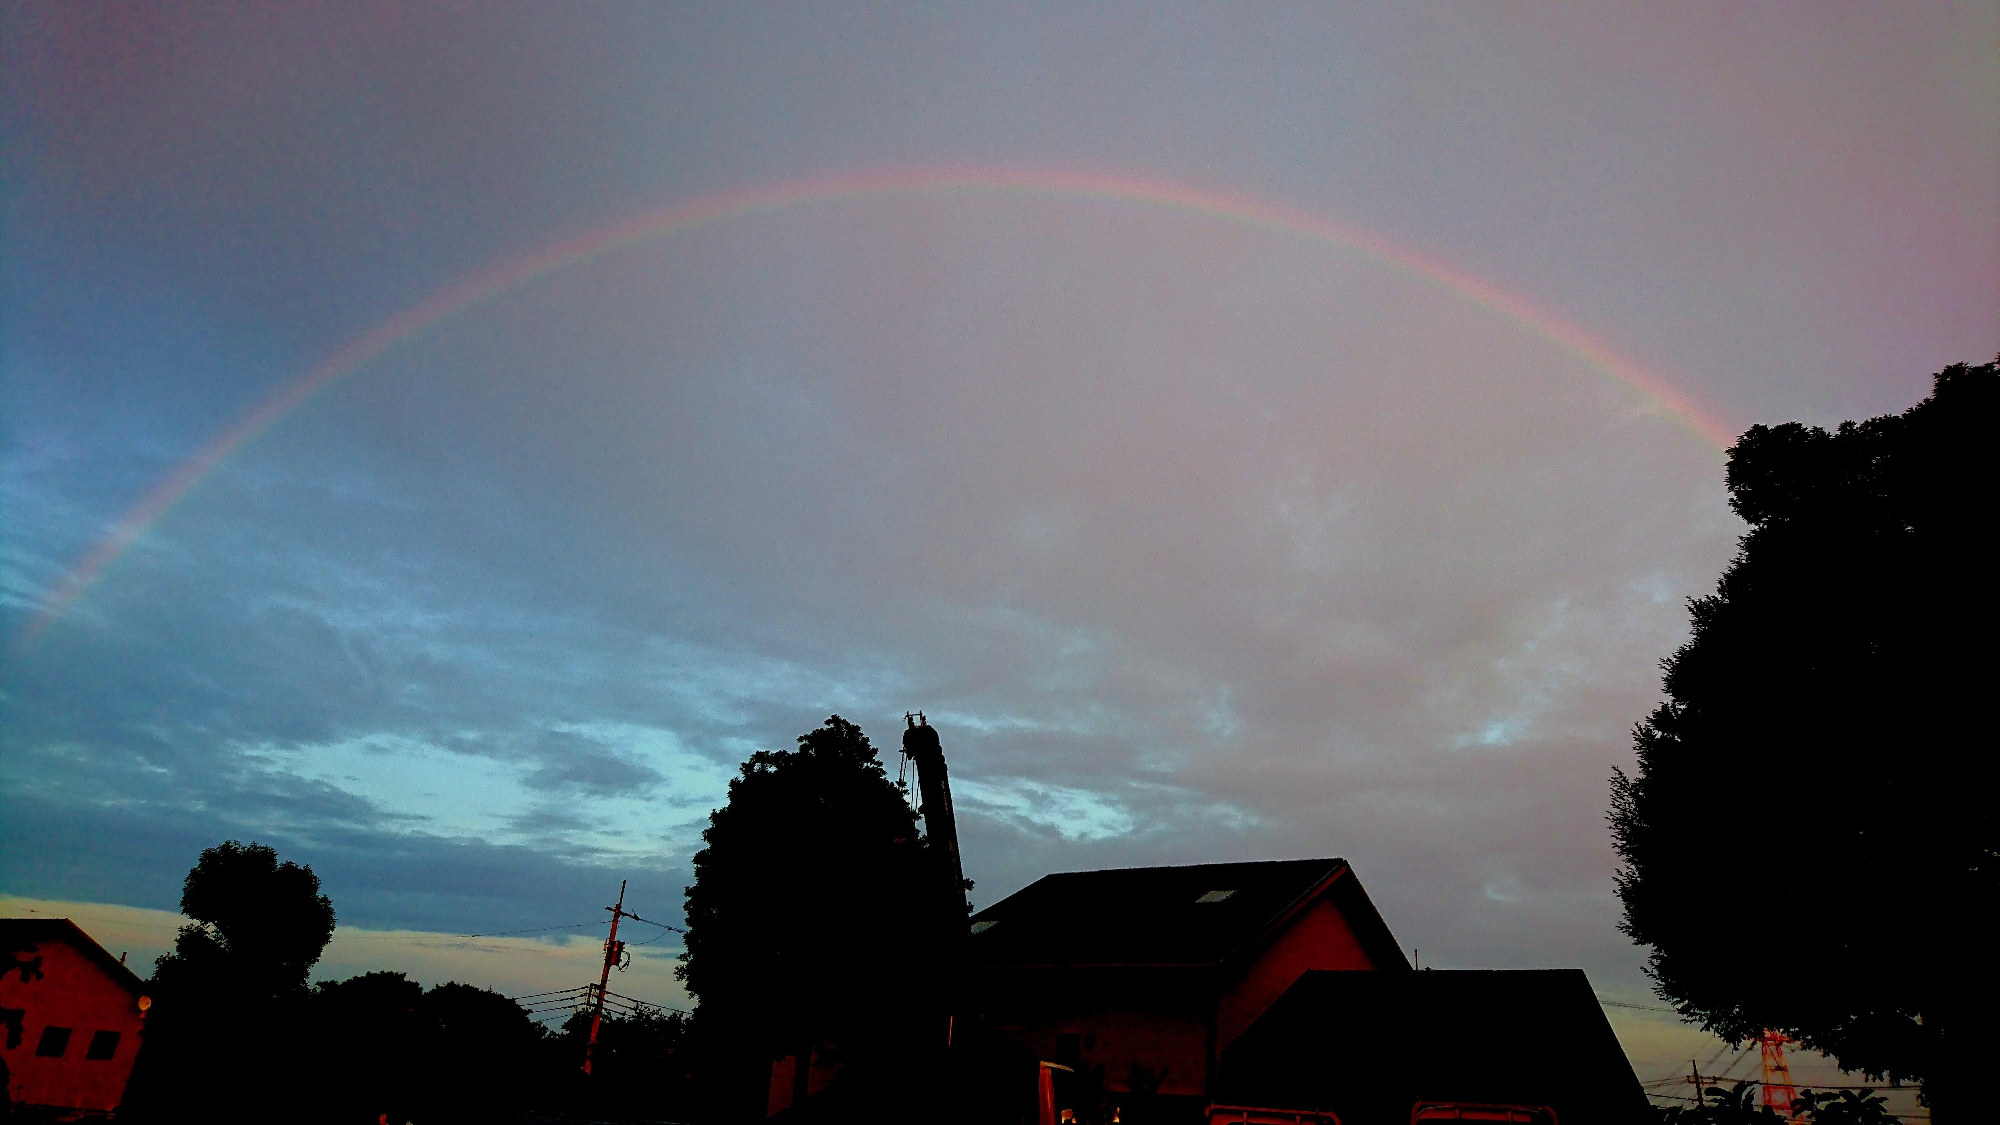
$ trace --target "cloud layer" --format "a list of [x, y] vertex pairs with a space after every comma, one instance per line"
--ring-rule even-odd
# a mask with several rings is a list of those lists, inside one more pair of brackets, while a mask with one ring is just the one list
[[[1638, 955], [1616, 932], [1604, 790], [1686, 619], [1733, 549], [1718, 456], [1625, 385], [1465, 297], [1285, 234], [1097, 201], [951, 194], [810, 204], [703, 229], [551, 274], [403, 344], [265, 434], [202, 484], [39, 641], [0, 667], [0, 887], [19, 894], [171, 909], [195, 853], [226, 836], [261, 839], [316, 866], [349, 925], [390, 931], [489, 932], [593, 917], [627, 875], [642, 913], [672, 917], [703, 824], [739, 762], [841, 712], [893, 749], [903, 712], [923, 708], [944, 733], [980, 903], [1057, 868], [1335, 854], [1351, 858], [1397, 935], [1436, 965], [1585, 965], [1606, 991], [1643, 999]], [[1833, 420], [1907, 406], [1939, 365], [1992, 354], [1991, 294], [2000, 283], [2000, 143], [1990, 134], [1992, 9], [1783, 27], [1632, 11], [1327, 17], [905, 11], [895, 18], [585, 10], [554, 25], [532, 6], [482, 17], [349, 5], [282, 13], [34, 8], [5, 24], [5, 320], [0, 322], [0, 629], [13, 636], [78, 557], [160, 476], [335, 345], [469, 271], [620, 216], [734, 185], [876, 166], [1009, 162], [1103, 168], [1254, 193], [1384, 230], [1564, 311], [1739, 420]]]

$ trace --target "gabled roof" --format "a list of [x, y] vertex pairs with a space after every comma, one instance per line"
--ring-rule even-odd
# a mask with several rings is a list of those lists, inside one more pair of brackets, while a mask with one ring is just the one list
[[1373, 960], [1389, 968], [1406, 966], [1395, 942], [1343, 859], [1314, 859], [1054, 873], [972, 916], [970, 950], [975, 962], [990, 967], [1202, 967], [1218, 965], [1255, 947], [1318, 897], [1331, 894]]
[[0, 918], [0, 953], [25, 953], [47, 941], [62, 941], [71, 944], [102, 969], [115, 981], [135, 995], [145, 994], [149, 986], [125, 965], [112, 955], [72, 921], [66, 918]]
[[1561, 1125], [1651, 1122], [1653, 1111], [1582, 970], [1552, 970], [1456, 970], [1395, 973], [1309, 970], [1225, 1051], [1220, 1068], [1217, 1101], [1235, 1105], [1332, 1110], [1345, 1125], [1407, 1125], [1418, 1101], [1550, 1106]]

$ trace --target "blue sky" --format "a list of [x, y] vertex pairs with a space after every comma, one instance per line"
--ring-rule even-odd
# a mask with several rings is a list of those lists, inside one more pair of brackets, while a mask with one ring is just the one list
[[[1685, 629], [1683, 599], [1709, 589], [1734, 547], [1718, 455], [1631, 388], [1464, 296], [1286, 234], [1101, 201], [943, 194], [816, 203], [697, 230], [551, 274], [393, 348], [229, 458], [0, 675], [0, 891], [169, 909], [198, 849], [230, 836], [264, 840], [321, 871], [347, 925], [478, 933], [588, 918], [626, 876], [642, 909], [672, 915], [702, 823], [737, 763], [840, 712], [892, 747], [903, 711], [923, 707], [943, 731], [981, 904], [1056, 868], [1336, 854], [1352, 859], [1395, 932], [1437, 965], [1584, 965], [1607, 990], [1640, 991], [1639, 956], [1616, 931], [1604, 788]], [[0, 353], [0, 633], [16, 638], [68, 571], [160, 478], [339, 344], [467, 274], [650, 208], [737, 188], [870, 168], [1000, 164], [1110, 172], [1247, 195], [1382, 233], [1559, 313], [1736, 424], [1868, 416], [1914, 403], [1937, 368], [2000, 351], [1999, 17], [1990, 6], [1045, 7], [215, 6], [6, 6]]]

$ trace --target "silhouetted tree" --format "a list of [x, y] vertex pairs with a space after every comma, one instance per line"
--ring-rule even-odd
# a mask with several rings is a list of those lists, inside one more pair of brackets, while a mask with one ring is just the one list
[[309, 1084], [316, 1094], [310, 1105], [300, 1105], [297, 1117], [364, 1125], [386, 1113], [393, 1123], [416, 1119], [419, 1093], [434, 1076], [428, 1040], [419, 1011], [424, 999], [423, 987], [400, 972], [380, 971], [315, 986], [309, 1019], [309, 1034], [314, 1041]]
[[1899, 1125], [1900, 1119], [1889, 1111], [1884, 1098], [1864, 1091], [1847, 1090], [1819, 1093], [1807, 1089], [1799, 1092], [1793, 1103], [1794, 1110], [1812, 1125]]
[[185, 879], [180, 911], [194, 921], [179, 930], [173, 952], [157, 958], [153, 978], [156, 1002], [127, 1101], [137, 1115], [158, 1118], [265, 1116], [292, 1097], [291, 1080], [300, 1065], [307, 1034], [304, 1010], [307, 976], [333, 934], [336, 913], [310, 867], [281, 861], [269, 846], [230, 841], [204, 851]]
[[712, 813], [686, 894], [689, 929], [679, 974], [700, 1004], [696, 1023], [761, 1060], [829, 1048], [850, 1061], [889, 1050], [911, 1031], [911, 1021], [935, 1002], [924, 994], [942, 925], [964, 925], [954, 902], [946, 909], [904, 789], [889, 781], [869, 739], [859, 728], [834, 714], [823, 726], [798, 738], [797, 750], [757, 752], [730, 783], [728, 804]]
[[1624, 866], [1618, 882], [1627, 934], [1650, 949], [1650, 971], [1662, 997], [1724, 1038], [1741, 1041], [1765, 1028], [1781, 1029], [1853, 1070], [1919, 1080], [1940, 1124], [1965, 1119], [1966, 1082], [1992, 1064], [1995, 981], [1988, 916], [1996, 899], [1995, 777], [1991, 717], [1996, 589], [1988, 537], [1996, 502], [1995, 438], [2000, 436], [2000, 368], [1993, 364], [1942, 371], [1929, 398], [1904, 413], [1825, 430], [1794, 424], [1749, 429], [1730, 452], [1727, 477], [1733, 509], [1751, 526], [1715, 594], [1692, 601], [1692, 638], [1665, 663], [1667, 700], [1636, 728], [1637, 773], [1613, 777], [1611, 823]]
[[1695, 1105], [1668, 1107], [1660, 1112], [1661, 1120], [1669, 1125], [1782, 1125], [1783, 1120], [1773, 1111], [1758, 1104], [1756, 1083], [1738, 1082], [1732, 1090], [1725, 1091], [1718, 1087], [1706, 1087]]
[[[690, 1035], [690, 1018], [680, 1013], [656, 1009], [642, 1009], [633, 1013], [605, 1015], [593, 1057], [593, 1073], [587, 1082], [575, 1083], [575, 1109], [599, 1120], [682, 1120], [697, 1116], [706, 1091], [702, 1070], [707, 1061]], [[566, 1020], [556, 1041], [563, 1064], [572, 1072], [583, 1054], [590, 1023], [589, 1012], [577, 1012]]]
[[418, 1103], [417, 1122], [476, 1123], [510, 1121], [541, 1100], [555, 1087], [551, 1079], [576, 1067], [576, 1059], [566, 1055], [555, 1058], [551, 1075], [547, 1034], [516, 1002], [492, 990], [449, 981], [427, 990], [418, 1008], [421, 1030], [428, 1040], [425, 1056], [432, 1075]]
[[315, 1037], [302, 1087], [311, 1091], [286, 1115], [292, 1118], [368, 1125], [385, 1113], [392, 1122], [504, 1122], [547, 1100], [576, 1060], [549, 1050], [548, 1035], [516, 1002], [489, 990], [453, 982], [425, 989], [399, 972], [379, 971], [315, 987], [308, 1015]]

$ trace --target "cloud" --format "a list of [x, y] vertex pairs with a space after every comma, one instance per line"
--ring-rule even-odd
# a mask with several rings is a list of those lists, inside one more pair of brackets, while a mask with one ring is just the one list
[[[982, 902], [1055, 868], [1335, 853], [1353, 860], [1400, 935], [1469, 958], [1607, 962], [1630, 955], [1612, 928], [1601, 791], [1631, 722], [1655, 697], [1653, 664], [1685, 628], [1674, 591], [1698, 591], [1731, 547], [1713, 456], [1562, 353], [1461, 301], [1262, 234], [1036, 202], [943, 201], [795, 216], [625, 256], [519, 294], [411, 346], [222, 468], [25, 660], [6, 669], [5, 800], [103, 825], [109, 850], [145, 848], [149, 824], [180, 826], [179, 854], [124, 862], [125, 876], [34, 869], [39, 893], [88, 897], [147, 872], [171, 889], [199, 846], [236, 832], [283, 840], [348, 881], [356, 909], [388, 928], [541, 916], [567, 893], [528, 887], [467, 897], [404, 888], [413, 865], [496, 864], [532, 855], [564, 872], [683, 871], [738, 762], [841, 712], [875, 734], [892, 765], [903, 711], [923, 707], [944, 732]], [[51, 511], [65, 502], [65, 477], [32, 470], [14, 479]], [[58, 533], [32, 524], [18, 538], [38, 556]]]
[[[226, 836], [272, 840], [326, 874], [345, 917], [375, 929], [479, 931], [596, 914], [619, 877], [671, 911], [705, 820], [740, 763], [839, 712], [875, 734], [892, 768], [902, 713], [922, 707], [944, 733], [982, 902], [1057, 868], [1338, 853], [1352, 860], [1399, 935], [1462, 964], [1582, 964], [1632, 984], [1638, 957], [1614, 927], [1603, 787], [1685, 626], [1682, 598], [1707, 590], [1733, 546], [1717, 458], [1632, 391], [1490, 309], [1362, 258], [1266, 230], [1102, 201], [948, 193], [785, 209], [603, 256], [435, 326], [274, 425], [160, 521], [36, 647], [0, 666], [0, 885], [38, 896], [170, 906], [193, 855]], [[914, 24], [856, 38], [810, 8], [748, 25], [716, 12], [634, 8], [590, 32], [519, 12], [352, 17], [324, 12], [50, 20], [0, 43], [12, 87], [0, 353], [0, 625], [10, 636], [56, 579], [155, 480], [338, 343], [457, 277], [612, 218], [723, 187], [839, 168], [997, 160], [1118, 168], [1252, 192], [1378, 227], [1586, 323], [1739, 419], [1835, 418], [1906, 406], [1941, 362], [1991, 354], [1992, 208], [1990, 18], [1939, 14], [1818, 30], [1645, 15], [1590, 24], [1218, 15], [1133, 29], [1109, 11], [964, 13], [948, 51]]]

